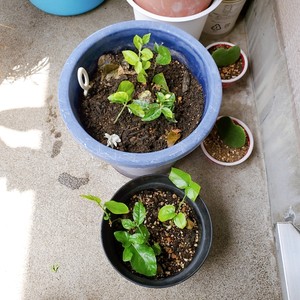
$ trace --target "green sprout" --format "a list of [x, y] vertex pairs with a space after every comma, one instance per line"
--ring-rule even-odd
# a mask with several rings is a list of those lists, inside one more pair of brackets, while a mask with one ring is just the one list
[[141, 106], [137, 104], [132, 101], [132, 96], [134, 92], [134, 84], [129, 81], [125, 80], [120, 83], [116, 92], [108, 97], [108, 98], [111, 103], [115, 103], [123, 105], [122, 109], [121, 110], [117, 116], [114, 122], [115, 123], [116, 123], [126, 107], [134, 114], [140, 117], [144, 117], [144, 112]]
[[201, 188], [196, 182], [194, 182], [189, 174], [181, 170], [176, 168], [172, 168], [170, 173], [169, 178], [174, 185], [180, 189], [184, 190], [184, 196], [178, 206], [177, 211], [175, 205], [165, 205], [159, 210], [158, 217], [161, 222], [164, 222], [169, 220], [173, 220], [174, 224], [178, 227], [182, 229], [186, 227], [187, 223], [186, 217], [184, 213], [179, 211], [182, 205], [187, 197], [191, 200], [195, 202], [200, 192]]
[[104, 220], [109, 220], [111, 224], [111, 213], [119, 215], [127, 214], [129, 211], [129, 209], [126, 204], [112, 200], [108, 201], [103, 203], [103, 202], [99, 197], [92, 195], [81, 195], [81, 197], [86, 199], [92, 201], [96, 202], [103, 211], [104, 213]]
[[[154, 55], [152, 49], [143, 47], [150, 42], [151, 33], [147, 33], [142, 37], [135, 35], [133, 39], [133, 43], [138, 53], [131, 50], [123, 50], [122, 53], [126, 62], [134, 67], [134, 69], [137, 74], [137, 78], [138, 82], [142, 83], [146, 83], [147, 79], [147, 74], [146, 70], [150, 69], [151, 63], [152, 58], [153, 59]], [[156, 42], [154, 45], [154, 50], [157, 54], [155, 61], [155, 64], [162, 65], [168, 65], [171, 61], [171, 55], [169, 49], [162, 45], [158, 45]]]
[[[156, 275], [157, 269], [156, 255], [159, 255], [161, 251], [159, 244], [150, 245], [149, 240], [150, 234], [146, 226], [143, 224], [146, 216], [146, 210], [144, 206], [141, 202], [136, 202], [133, 209], [133, 220], [127, 218], [121, 219], [121, 223], [125, 231], [115, 231], [114, 234], [116, 240], [120, 242], [124, 248], [122, 258], [124, 262], [130, 262], [132, 269], [141, 274], [148, 276], [152, 276]], [[108, 220], [112, 224], [110, 212], [119, 215], [125, 215], [129, 213], [129, 209], [126, 204], [112, 200], [108, 201], [104, 203], [99, 197], [91, 195], [80, 195], [84, 198], [96, 202], [104, 212], [104, 220]]]
[[122, 219], [121, 222], [123, 227], [127, 231], [115, 231], [114, 235], [117, 241], [121, 242], [124, 249], [122, 258], [124, 262], [130, 262], [132, 269], [141, 274], [148, 276], [155, 276], [157, 272], [157, 266], [156, 255], [159, 255], [161, 251], [159, 244], [155, 243], [152, 247], [149, 243], [150, 234], [146, 226], [143, 224], [146, 216], [146, 210], [144, 206], [141, 202], [136, 202], [133, 209], [133, 220], [129, 219]]
[[217, 48], [216, 50], [212, 52], [212, 56], [214, 60], [218, 67], [221, 67], [228, 66], [235, 63], [240, 57], [240, 55], [241, 51], [239, 46], [236, 45], [229, 48], [221, 47]]
[[51, 270], [56, 273], [58, 272], [59, 266], [58, 264], [54, 264], [54, 266], [53, 264]]
[[239, 148], [243, 147], [246, 143], [246, 135], [245, 131], [241, 125], [235, 124], [233, 120], [229, 117], [228, 116], [224, 116], [217, 120], [216, 125], [218, 133], [218, 134], [223, 141], [226, 145], [232, 148]]

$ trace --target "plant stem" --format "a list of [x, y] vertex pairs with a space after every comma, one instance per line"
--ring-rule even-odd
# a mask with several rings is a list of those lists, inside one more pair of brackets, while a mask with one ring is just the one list
[[127, 105], [125, 104], [117, 116], [114, 122], [114, 125], [116, 123], [123, 112], [125, 108]]

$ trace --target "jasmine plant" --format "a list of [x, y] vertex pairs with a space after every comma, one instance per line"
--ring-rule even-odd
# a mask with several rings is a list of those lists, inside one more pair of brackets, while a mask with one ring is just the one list
[[[170, 92], [170, 91], [163, 73], [159, 73], [153, 76], [152, 83], [155, 84], [158, 90], [154, 103], [144, 99], [133, 99], [134, 90], [134, 84], [127, 80], [122, 81], [119, 85], [117, 91], [109, 96], [108, 99], [111, 103], [119, 104], [123, 106], [113, 123], [116, 123], [126, 107], [129, 111], [129, 112], [141, 118], [142, 121], [152, 121], [163, 115], [168, 121], [175, 122], [174, 109], [176, 98], [175, 94]], [[171, 55], [169, 49], [162, 45], [154, 44], [154, 50], [149, 49], [144, 46], [149, 43], [151, 35], [149, 32], [142, 37], [135, 35], [133, 39], [133, 43], [137, 51], [137, 53], [132, 50], [123, 50], [122, 53], [126, 62], [133, 67], [137, 75], [137, 81], [141, 83], [146, 84], [148, 75], [147, 70], [151, 67], [151, 63], [155, 63], [154, 64], [153, 68], [155, 71], [156, 65], [168, 65], [171, 61]], [[154, 56], [153, 50], [156, 55], [154, 62], [152, 62]]]

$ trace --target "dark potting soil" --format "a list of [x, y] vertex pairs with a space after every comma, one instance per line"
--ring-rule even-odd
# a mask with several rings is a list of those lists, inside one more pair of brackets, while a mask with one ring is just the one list
[[[95, 139], [107, 146], [106, 132], [108, 135], [116, 134], [120, 137], [121, 141], [115, 148], [121, 151], [139, 153], [143, 153], [156, 151], [164, 149], [168, 147], [167, 140], [172, 141], [172, 132], [177, 138], [179, 133], [180, 137], [177, 142], [182, 140], [188, 136], [197, 126], [200, 122], [202, 116], [204, 105], [203, 92], [201, 86], [196, 79], [183, 64], [175, 60], [166, 66], [156, 66], [155, 70], [151, 69], [147, 70], [148, 76], [146, 85], [137, 82], [136, 76], [129, 65], [123, 61], [123, 57], [120, 53], [115, 55], [111, 54], [107, 54], [105, 59], [111, 62], [107, 65], [119, 65], [116, 77], [106, 73], [107, 68], [98, 68], [97, 72], [93, 75], [87, 97], [82, 96], [80, 110], [80, 119], [86, 131]], [[111, 104], [108, 99], [109, 95], [115, 93], [121, 81], [128, 80], [135, 84], [135, 92], [132, 99], [137, 99], [141, 92], [148, 90], [152, 93], [151, 101], [154, 101], [156, 92], [158, 87], [152, 83], [152, 78], [155, 74], [163, 72], [171, 92], [175, 93], [176, 97], [175, 109], [174, 110], [176, 123], [169, 122], [162, 116], [155, 120], [150, 122], [141, 121], [140, 118], [132, 114], [126, 109], [115, 124], [113, 123], [123, 106], [119, 104]]]
[[[141, 201], [144, 205], [146, 209], [146, 216], [144, 224], [148, 229], [150, 233], [149, 242], [152, 246], [155, 242], [159, 244], [161, 248], [161, 254], [157, 258], [157, 262], [158, 268], [156, 278], [165, 278], [173, 275], [183, 270], [192, 260], [201, 238], [201, 229], [199, 227], [192, 209], [185, 201], [181, 207], [181, 211], [186, 215], [189, 224], [183, 229], [176, 227], [172, 221], [160, 222], [158, 219], [158, 212], [161, 207], [167, 204], [173, 204], [177, 209], [181, 198], [177, 195], [168, 191], [155, 189], [140, 191], [132, 197], [128, 205], [131, 211], [136, 202]], [[127, 268], [130, 268], [129, 263]]]

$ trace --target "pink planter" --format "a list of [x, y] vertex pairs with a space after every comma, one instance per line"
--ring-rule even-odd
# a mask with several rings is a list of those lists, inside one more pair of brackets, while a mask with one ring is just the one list
[[142, 8], [149, 12], [153, 13], [157, 15], [171, 17], [181, 17], [190, 16], [198, 13], [206, 9], [211, 4], [212, 0], [157, 0], [153, 1], [145, 0], [134, 0], [134, 2]]

